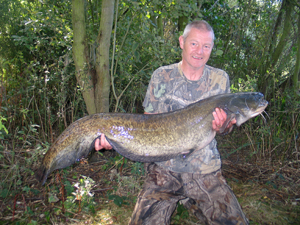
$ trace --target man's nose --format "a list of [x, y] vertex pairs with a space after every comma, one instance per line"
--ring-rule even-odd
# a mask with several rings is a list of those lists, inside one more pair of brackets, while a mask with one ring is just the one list
[[203, 46], [199, 45], [196, 50], [198, 54], [202, 54], [203, 52]]

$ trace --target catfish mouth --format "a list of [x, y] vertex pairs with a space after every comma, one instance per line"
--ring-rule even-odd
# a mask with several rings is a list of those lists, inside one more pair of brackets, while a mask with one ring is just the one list
[[262, 98], [258, 106], [255, 111], [252, 112], [250, 116], [250, 118], [252, 118], [262, 113], [268, 105], [268, 101], [267, 101], [263, 99]]
[[237, 120], [236, 125], [239, 126], [248, 120], [258, 115], [262, 115], [262, 116], [265, 121], [264, 115], [263, 117], [262, 113], [268, 105], [268, 102], [262, 98], [258, 100], [259, 102], [256, 107], [254, 110], [254, 108], [250, 108], [246, 101], [247, 111], [244, 111], [244, 113], [239, 112], [239, 114], [242, 115], [238, 118], [236, 118]]

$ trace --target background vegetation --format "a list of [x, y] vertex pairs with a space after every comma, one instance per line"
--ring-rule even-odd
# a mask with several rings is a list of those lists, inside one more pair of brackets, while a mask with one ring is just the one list
[[[55, 139], [70, 123], [90, 113], [108, 111], [143, 113], [142, 102], [152, 72], [160, 66], [177, 62], [181, 59], [178, 38], [187, 22], [197, 19], [205, 19], [214, 27], [216, 37], [215, 45], [209, 64], [227, 71], [231, 79], [232, 91], [262, 91], [270, 103], [267, 109], [267, 125], [260, 117], [252, 120], [227, 137], [219, 137], [219, 146], [229, 181], [239, 196], [239, 191], [250, 186], [261, 190], [251, 197], [241, 191], [241, 201], [245, 201], [247, 216], [258, 224], [262, 223], [262, 217], [257, 216], [257, 210], [268, 211], [276, 220], [263, 221], [268, 224], [299, 223], [299, 186], [300, 108], [300, 4], [297, 0], [267, 1], [220, 0], [216, 1], [204, 0], [144, 0], [140, 1], [130, 0], [119, 1], [103, 0], [68, 1], [64, 0], [0, 0], [0, 168], [1, 172], [0, 195], [3, 223], [55, 223], [59, 221], [74, 223], [87, 220], [85, 212], [92, 215], [105, 207], [113, 224], [126, 224], [144, 175], [142, 164], [110, 156], [98, 165], [82, 166], [82, 171], [76, 171], [80, 166], [65, 171], [59, 180], [53, 180], [45, 187], [37, 186], [33, 174], [47, 149]], [[196, 224], [180, 206], [172, 223]], [[129, 204], [128, 216], [122, 220], [115, 205], [123, 206]], [[82, 196], [74, 194], [81, 188], [86, 191]], [[98, 167], [102, 169], [97, 176], [91, 170], [97, 171]], [[81, 177], [82, 173], [94, 179]], [[273, 199], [270, 192], [277, 193]], [[89, 196], [93, 189], [95, 196]], [[243, 172], [241, 168], [250, 169]], [[278, 179], [284, 183], [277, 184]], [[260, 177], [266, 173], [268, 177]], [[87, 185], [96, 181], [92, 186]], [[244, 178], [239, 175], [245, 173]]]

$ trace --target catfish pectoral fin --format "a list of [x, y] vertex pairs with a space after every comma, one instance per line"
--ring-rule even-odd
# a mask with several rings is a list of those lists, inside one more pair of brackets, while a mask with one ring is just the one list
[[196, 149], [190, 149], [189, 151], [183, 152], [179, 155], [180, 159], [185, 159], [191, 155], [194, 151]]
[[226, 134], [228, 133], [224, 133], [224, 132], [231, 121], [235, 118], [235, 114], [233, 113], [228, 114], [227, 112], [227, 118], [224, 122], [222, 126], [219, 131], [220, 133], [225, 135]]

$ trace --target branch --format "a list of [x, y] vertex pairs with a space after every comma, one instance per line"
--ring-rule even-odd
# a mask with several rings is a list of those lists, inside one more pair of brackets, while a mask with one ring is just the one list
[[138, 72], [139, 74], [143, 69], [144, 71], [144, 68], [151, 62], [149, 62], [145, 64], [133, 77], [126, 86], [121, 93], [116, 99], [115, 113], [116, 111], [117, 113], [118, 104], [119, 106], [119, 101], [122, 96], [129, 86], [134, 79], [137, 74], [138, 76]]
[[212, 7], [207, 10], [210, 11], [214, 8], [217, 3], [218, 5], [219, 0], [217, 0], [213, 5]]
[[[122, 50], [124, 43], [126, 39], [127, 35], [129, 31], [130, 26], [133, 20], [134, 16], [135, 17], [134, 15], [131, 19], [131, 20], [128, 25], [126, 32], [123, 38], [123, 40], [119, 49], [120, 49], [120, 52]], [[116, 66], [118, 63], [119, 55], [118, 54], [116, 61]], [[115, 67], [113, 75], [114, 74], [115, 76], [116, 72], [116, 68], [118, 67]]]
[[295, 4], [295, 6], [297, 6], [300, 10], [300, 3], [296, 0], [291, 0], [291, 3]]
[[119, 0], [117, 0], [116, 5], [116, 10], [115, 21], [114, 36], [113, 47], [113, 51], [111, 67], [111, 80], [113, 93], [115, 98], [117, 99], [117, 96], [115, 91], [114, 80], [113, 67], [114, 69], [114, 60], [116, 44], [116, 35], [117, 25], [118, 9]]

